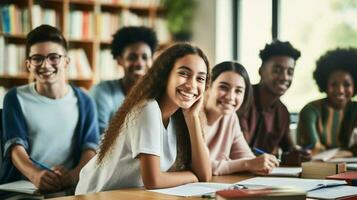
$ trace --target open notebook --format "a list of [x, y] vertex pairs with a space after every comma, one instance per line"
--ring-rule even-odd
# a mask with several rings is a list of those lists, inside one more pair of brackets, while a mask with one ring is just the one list
[[200, 196], [208, 194], [215, 193], [216, 191], [231, 188], [235, 185], [233, 184], [220, 183], [206, 182], [199, 182], [197, 183], [191, 183], [175, 187], [168, 188], [162, 189], [148, 190], [150, 191], [164, 194], [171, 195], [187, 197]]
[[0, 185], [0, 190], [3, 191], [15, 192], [29, 194], [38, 194], [38, 191], [36, 187], [31, 182], [23, 180], [19, 180], [21, 181], [17, 181], [5, 184]]
[[244, 186], [248, 188], [255, 188], [271, 186], [271, 187], [286, 186], [293, 187], [307, 192], [307, 197], [311, 198], [326, 199], [336, 199], [353, 195], [357, 194], [357, 187], [348, 186], [345, 181], [336, 180], [314, 179], [289, 178], [284, 178], [278, 177], [280, 178], [266, 177], [257, 177], [249, 179], [236, 183], [236, 184]]
[[312, 160], [317, 161], [323, 161], [325, 162], [331, 159], [338, 153], [340, 149], [339, 148], [335, 148], [333, 149], [327, 150], [315, 155], [315, 156], [312, 157]]
[[296, 188], [307, 192], [319, 189], [321, 188], [337, 186], [342, 185], [347, 185], [346, 181], [335, 180], [313, 179], [290, 178], [277, 177], [257, 177], [249, 179], [248, 179], [241, 181], [235, 184], [237, 184], [242, 185], [248, 188], [250, 188], [261, 187], [261, 186], [265, 187], [269, 186], [272, 187], [287, 186]]

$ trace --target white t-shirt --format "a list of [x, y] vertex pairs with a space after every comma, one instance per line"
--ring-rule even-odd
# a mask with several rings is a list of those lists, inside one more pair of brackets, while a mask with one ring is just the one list
[[72, 88], [68, 85], [68, 93], [63, 98], [57, 99], [52, 99], [41, 95], [36, 91], [34, 82], [30, 84], [17, 88], [17, 94], [29, 133], [28, 137], [30, 149], [29, 155], [37, 161], [44, 163], [50, 167], [57, 165], [62, 165], [69, 169], [73, 169], [73, 157], [72, 153], [74, 148], [74, 134], [78, 121], [79, 115], [78, 100]]
[[136, 187], [142, 187], [143, 183], [140, 170], [140, 162], [136, 157], [141, 153], [155, 155], [160, 157], [160, 167], [162, 171], [167, 171], [173, 164], [176, 158], [177, 151], [176, 132], [174, 129], [174, 123], [171, 118], [166, 130], [162, 121], [161, 111], [156, 100], [151, 100], [144, 107], [133, 112], [126, 119], [127, 125], [116, 139], [112, 153], [105, 158], [104, 163], [97, 165], [97, 156], [93, 157], [82, 169], [80, 173], [80, 178], [75, 193], [80, 194], [110, 190], [121, 188]]

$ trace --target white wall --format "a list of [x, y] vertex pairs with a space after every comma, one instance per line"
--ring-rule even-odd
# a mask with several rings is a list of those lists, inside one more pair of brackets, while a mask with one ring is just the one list
[[212, 67], [219, 62], [233, 59], [232, 46], [232, 0], [195, 0], [198, 2], [196, 15], [193, 24], [193, 34], [192, 43], [198, 46], [205, 52], [209, 59], [211, 66]]
[[216, 0], [196, 0], [198, 5], [197, 6], [197, 10], [193, 24], [193, 34], [192, 43], [200, 47], [206, 54], [210, 62], [211, 67], [215, 64], [215, 31], [216, 23], [215, 19], [216, 11]]

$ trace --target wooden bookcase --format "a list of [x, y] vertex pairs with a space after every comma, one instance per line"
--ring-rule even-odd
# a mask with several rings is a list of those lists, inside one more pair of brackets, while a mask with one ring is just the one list
[[[46, 9], [54, 11], [56, 18], [56, 25], [63, 33], [69, 44], [69, 50], [74, 49], [83, 49], [88, 60], [92, 74], [89, 76], [83, 76], [79, 73], [74, 77], [69, 77], [69, 82], [81, 87], [88, 89], [95, 83], [101, 80], [98, 74], [100, 70], [99, 58], [100, 60], [99, 52], [103, 49], [110, 49], [111, 36], [116, 30], [110, 30], [110, 37], [105, 38], [101, 37], [101, 31], [100, 26], [107, 27], [113, 25], [102, 20], [101, 15], [106, 14], [120, 15], [126, 13], [125, 22], [123, 19], [119, 25], [113, 26], [118, 28], [127, 25], [143, 25], [141, 24], [130, 24], [130, 17], [137, 19], [146, 18], [144, 25], [155, 28], [155, 20], [159, 17], [163, 17], [164, 8], [156, 3], [152, 5], [133, 3], [136, 2], [149, 2], [149, 0], [140, 1], [116, 0], [111, 0], [112, 3], [105, 3], [109, 0], [1, 0], [0, 7], [14, 5], [21, 10], [27, 10], [22, 17], [30, 30], [34, 28], [34, 24], [39, 24], [32, 18], [38, 13], [33, 8], [34, 6], [43, 10]], [[23, 63], [19, 67], [20, 71], [15, 74], [3, 72], [0, 73], [0, 86], [7, 88], [28, 83], [30, 78]], [[88, 35], [72, 37], [76, 34], [71, 28], [73, 20], [71, 13], [83, 13], [85, 12], [91, 13], [90, 17], [92, 26], [89, 25], [89, 33], [83, 30]], [[11, 44], [20, 45], [24, 45], [27, 31], [13, 32], [5, 31], [0, 28], [0, 35], [3, 39], [5, 46]], [[42, 20], [46, 20], [46, 17], [42, 17]], [[0, 21], [0, 27], [2, 26]], [[26, 25], [22, 25], [24, 28]], [[87, 23], [87, 21], [82, 23]]]

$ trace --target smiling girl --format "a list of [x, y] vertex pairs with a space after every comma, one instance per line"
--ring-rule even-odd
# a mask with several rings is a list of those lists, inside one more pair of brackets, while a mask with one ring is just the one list
[[241, 64], [233, 62], [222, 62], [214, 67], [212, 73], [212, 81], [211, 86], [208, 91], [204, 108], [207, 120], [207, 126], [205, 131], [206, 141], [210, 151], [210, 156], [212, 163], [213, 175], [221, 175], [230, 174], [242, 171], [249, 171], [258, 174], [268, 174], [275, 167], [279, 164], [275, 156], [269, 154], [265, 154], [255, 157], [251, 151], [241, 131], [236, 111], [240, 109], [244, 110], [250, 102], [252, 90], [247, 72]]
[[176, 44], [165, 51], [157, 58], [148, 72], [129, 93], [122, 106], [117, 112], [104, 135], [98, 154], [81, 171], [79, 184], [76, 189], [76, 194], [82, 194], [122, 188], [143, 186], [150, 189], [170, 187], [192, 182], [207, 181], [211, 178], [211, 169], [208, 150], [204, 142], [199, 115], [203, 100], [203, 94], [208, 83], [209, 71], [209, 66], [207, 58], [201, 50], [188, 44]]
[[352, 153], [357, 156], [357, 141], [353, 141], [357, 134], [357, 102], [352, 100], [352, 97], [355, 96], [357, 89], [357, 49], [353, 48], [339, 48], [327, 52], [318, 59], [316, 69], [313, 74], [320, 91], [326, 93], [328, 97], [308, 103], [300, 112], [299, 122], [297, 131], [298, 141], [302, 146], [311, 146], [316, 153], [327, 149], [340, 147], [348, 151], [340, 152], [338, 156], [351, 156]]

